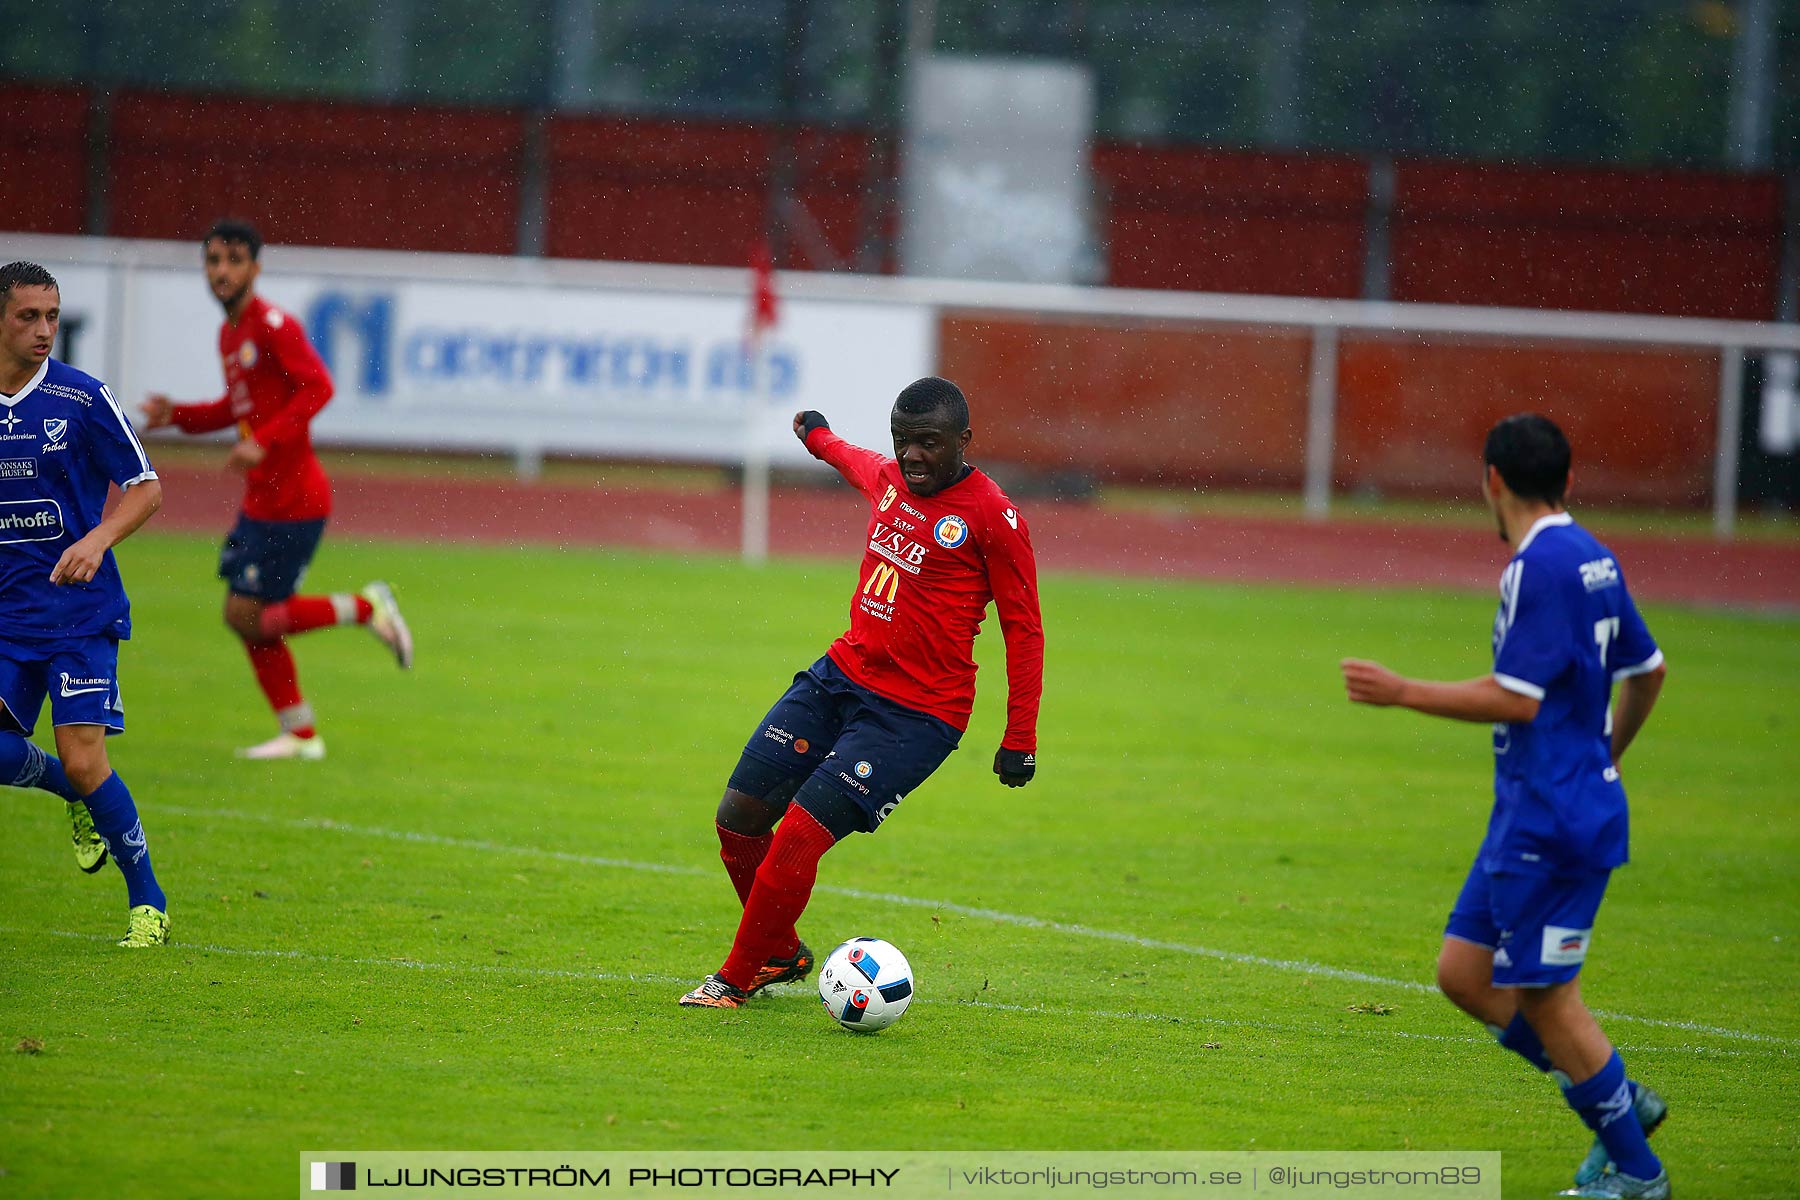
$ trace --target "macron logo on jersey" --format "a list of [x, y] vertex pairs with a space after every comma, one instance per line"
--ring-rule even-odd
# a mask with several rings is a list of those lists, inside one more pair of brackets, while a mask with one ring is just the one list
[[1008, 525], [1015, 530], [1018, 528], [1018, 515], [1015, 509], [1011, 508], [1007, 508], [1002, 513], [1003, 518], [1007, 521]]

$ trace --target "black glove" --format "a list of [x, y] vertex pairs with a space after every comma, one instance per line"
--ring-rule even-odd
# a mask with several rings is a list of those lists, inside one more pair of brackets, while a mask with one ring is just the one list
[[992, 770], [1007, 787], [1022, 787], [1031, 781], [1035, 774], [1035, 752], [1014, 750], [1002, 747], [996, 753]]
[[794, 429], [797, 437], [804, 443], [809, 434], [817, 429], [829, 429], [829, 425], [825, 417], [820, 413], [814, 410], [806, 410], [796, 416]]

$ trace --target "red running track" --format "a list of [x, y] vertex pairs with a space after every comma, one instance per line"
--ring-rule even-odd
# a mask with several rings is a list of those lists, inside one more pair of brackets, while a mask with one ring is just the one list
[[[1410, 588], [1493, 589], [1508, 555], [1492, 532], [1425, 523], [1346, 519], [1315, 523], [1298, 519], [1142, 512], [1076, 502], [1039, 501], [1025, 505], [1041, 565], [1046, 570], [1154, 577]], [[684, 552], [731, 553], [738, 547], [740, 516], [736, 493], [543, 484], [437, 477], [343, 474], [334, 480], [335, 510], [330, 529], [341, 535], [498, 544], [613, 546]], [[1705, 536], [1609, 535], [1602, 523], [1594, 531], [1619, 555], [1638, 599], [1787, 612], [1800, 611], [1800, 542], [1717, 542]], [[778, 555], [858, 555], [868, 507], [846, 488], [777, 488], [771, 498], [771, 550]], [[242, 477], [218, 470], [181, 465], [161, 470], [166, 499], [156, 528], [224, 534], [237, 510]]]

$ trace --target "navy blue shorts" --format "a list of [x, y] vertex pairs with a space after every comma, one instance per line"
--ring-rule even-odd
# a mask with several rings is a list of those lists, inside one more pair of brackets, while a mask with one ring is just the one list
[[872, 832], [908, 794], [933, 773], [959, 745], [961, 733], [943, 720], [882, 698], [850, 680], [827, 655], [796, 676], [786, 693], [776, 702], [748, 742], [727, 786], [759, 798], [796, 787], [810, 777], [831, 785], [851, 800], [864, 815], [863, 831]]
[[1453, 907], [1444, 934], [1494, 951], [1493, 985], [1497, 987], [1547, 987], [1574, 979], [1585, 961], [1595, 921], [1611, 873], [1605, 870], [1569, 875], [1546, 872], [1485, 872], [1478, 857]]
[[326, 522], [322, 519], [299, 521], [258, 521], [240, 513], [221, 549], [217, 574], [227, 582], [231, 592], [273, 603], [287, 599], [296, 592], [320, 542]]
[[14, 730], [28, 736], [32, 733], [46, 697], [51, 701], [52, 725], [96, 725], [104, 727], [109, 735], [124, 732], [124, 718], [117, 674], [118, 640], [105, 634], [81, 638], [62, 638], [39, 643], [0, 641], [0, 698], [7, 710], [0, 718], [0, 729]]

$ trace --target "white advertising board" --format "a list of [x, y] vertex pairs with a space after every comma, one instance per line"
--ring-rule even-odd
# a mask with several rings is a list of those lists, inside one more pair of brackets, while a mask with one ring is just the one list
[[[321, 444], [433, 449], [492, 449], [524, 454], [561, 453], [741, 464], [751, 435], [763, 437], [775, 465], [813, 463], [790, 431], [793, 412], [817, 408], [845, 438], [885, 448], [892, 397], [910, 381], [931, 372], [935, 354], [933, 310], [924, 304], [796, 300], [782, 302], [780, 323], [753, 352], [745, 340], [748, 296], [611, 287], [509, 279], [508, 261], [461, 259], [461, 277], [405, 277], [359, 269], [337, 273], [266, 268], [258, 290], [299, 318], [332, 371], [337, 394], [312, 426]], [[192, 266], [45, 262], [62, 279], [65, 308], [83, 318], [75, 349], [78, 365], [104, 377], [130, 407], [154, 391], [182, 400], [214, 399], [224, 388], [215, 346], [221, 313], [205, 287], [195, 248]]]

